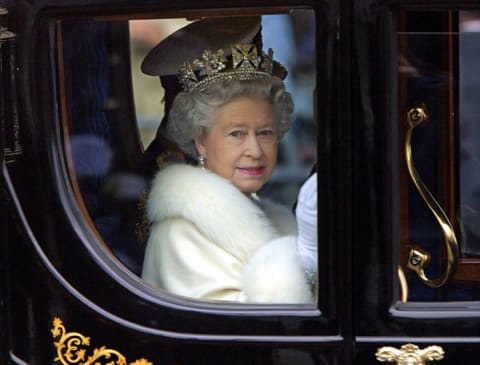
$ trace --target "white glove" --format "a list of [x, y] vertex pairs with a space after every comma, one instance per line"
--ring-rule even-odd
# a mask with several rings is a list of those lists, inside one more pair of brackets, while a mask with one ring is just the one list
[[318, 256], [317, 239], [318, 235], [317, 228], [317, 173], [314, 173], [303, 185], [300, 190], [298, 197], [296, 209], [296, 218], [298, 227], [297, 248], [303, 268], [310, 273], [317, 273], [317, 267]]

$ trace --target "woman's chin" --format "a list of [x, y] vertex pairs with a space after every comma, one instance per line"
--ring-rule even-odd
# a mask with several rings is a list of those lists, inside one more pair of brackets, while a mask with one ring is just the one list
[[234, 181], [234, 184], [239, 190], [245, 194], [250, 195], [248, 194], [254, 193], [261, 189], [264, 184], [264, 181], [247, 181], [249, 182], [235, 183]]

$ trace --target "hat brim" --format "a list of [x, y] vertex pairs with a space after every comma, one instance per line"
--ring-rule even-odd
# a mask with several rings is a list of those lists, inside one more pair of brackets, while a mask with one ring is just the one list
[[257, 16], [246, 16], [244, 17], [210, 18], [202, 19], [189, 24], [173, 33], [163, 40], [149, 52], [143, 61], [141, 67], [142, 72], [148, 75], [156, 76], [173, 75], [177, 74], [179, 66], [185, 61], [200, 57], [202, 52], [207, 49], [214, 51], [222, 48], [228, 57], [231, 45], [241, 43], [251, 43], [254, 38], [259, 32], [261, 28], [261, 17]]

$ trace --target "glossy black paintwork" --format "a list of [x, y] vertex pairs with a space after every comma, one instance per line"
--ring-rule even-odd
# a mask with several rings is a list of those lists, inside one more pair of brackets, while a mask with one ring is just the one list
[[[32, 1], [17, 0], [1, 3], [9, 9], [8, 25], [17, 35], [17, 73], [23, 155], [3, 173], [1, 212], [2, 217], [0, 331], [1, 364], [16, 363], [17, 357], [31, 364], [52, 363], [55, 356], [50, 330], [54, 316], [61, 317], [68, 329], [91, 337], [92, 347], [106, 346], [122, 351], [129, 360], [144, 357], [158, 364], [220, 363], [257, 364], [283, 363], [350, 364], [374, 364], [374, 352], [380, 346], [413, 342], [419, 345], [442, 344], [448, 355], [442, 364], [475, 363], [480, 332], [478, 314], [460, 310], [420, 316], [418, 310], [396, 306], [398, 298], [394, 277], [396, 232], [394, 211], [397, 205], [395, 168], [396, 150], [392, 146], [396, 139], [392, 76], [392, 11], [404, 7], [433, 9], [460, 5], [451, 1], [293, 1], [281, 6], [310, 6], [316, 11], [318, 36], [317, 103], [319, 138], [319, 199], [325, 218], [319, 222], [320, 249], [319, 308], [234, 306], [209, 305], [161, 297], [128, 271], [106, 251], [91, 230], [74, 197], [67, 175], [58, 105], [58, 88], [52, 20], [72, 16], [148, 14], [190, 9], [258, 7], [258, 1]], [[262, 7], [280, 5], [275, 1], [262, 1]], [[463, 313], [463, 318], [448, 318]], [[476, 2], [463, 2], [472, 7]]]

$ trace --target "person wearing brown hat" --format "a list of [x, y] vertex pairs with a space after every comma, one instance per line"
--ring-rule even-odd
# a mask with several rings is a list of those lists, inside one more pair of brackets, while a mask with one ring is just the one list
[[161, 167], [153, 180], [147, 201], [147, 213], [151, 226], [144, 259], [142, 277], [154, 286], [172, 293], [196, 299], [262, 303], [306, 303], [312, 301], [311, 269], [305, 271], [299, 245], [316, 243], [316, 226], [303, 237], [298, 232], [295, 218], [288, 209], [258, 197], [256, 193], [270, 178], [276, 163], [278, 141], [289, 128], [294, 104], [281, 79], [286, 75], [285, 68], [273, 60], [273, 50], [263, 51], [258, 40], [260, 18], [255, 17], [207, 19], [193, 23], [175, 33], [153, 49], [144, 62], [143, 71], [163, 77], [176, 73], [169, 65], [178, 63], [178, 81], [183, 91], [175, 92], [159, 134], [186, 157], [183, 163], [168, 163]]

